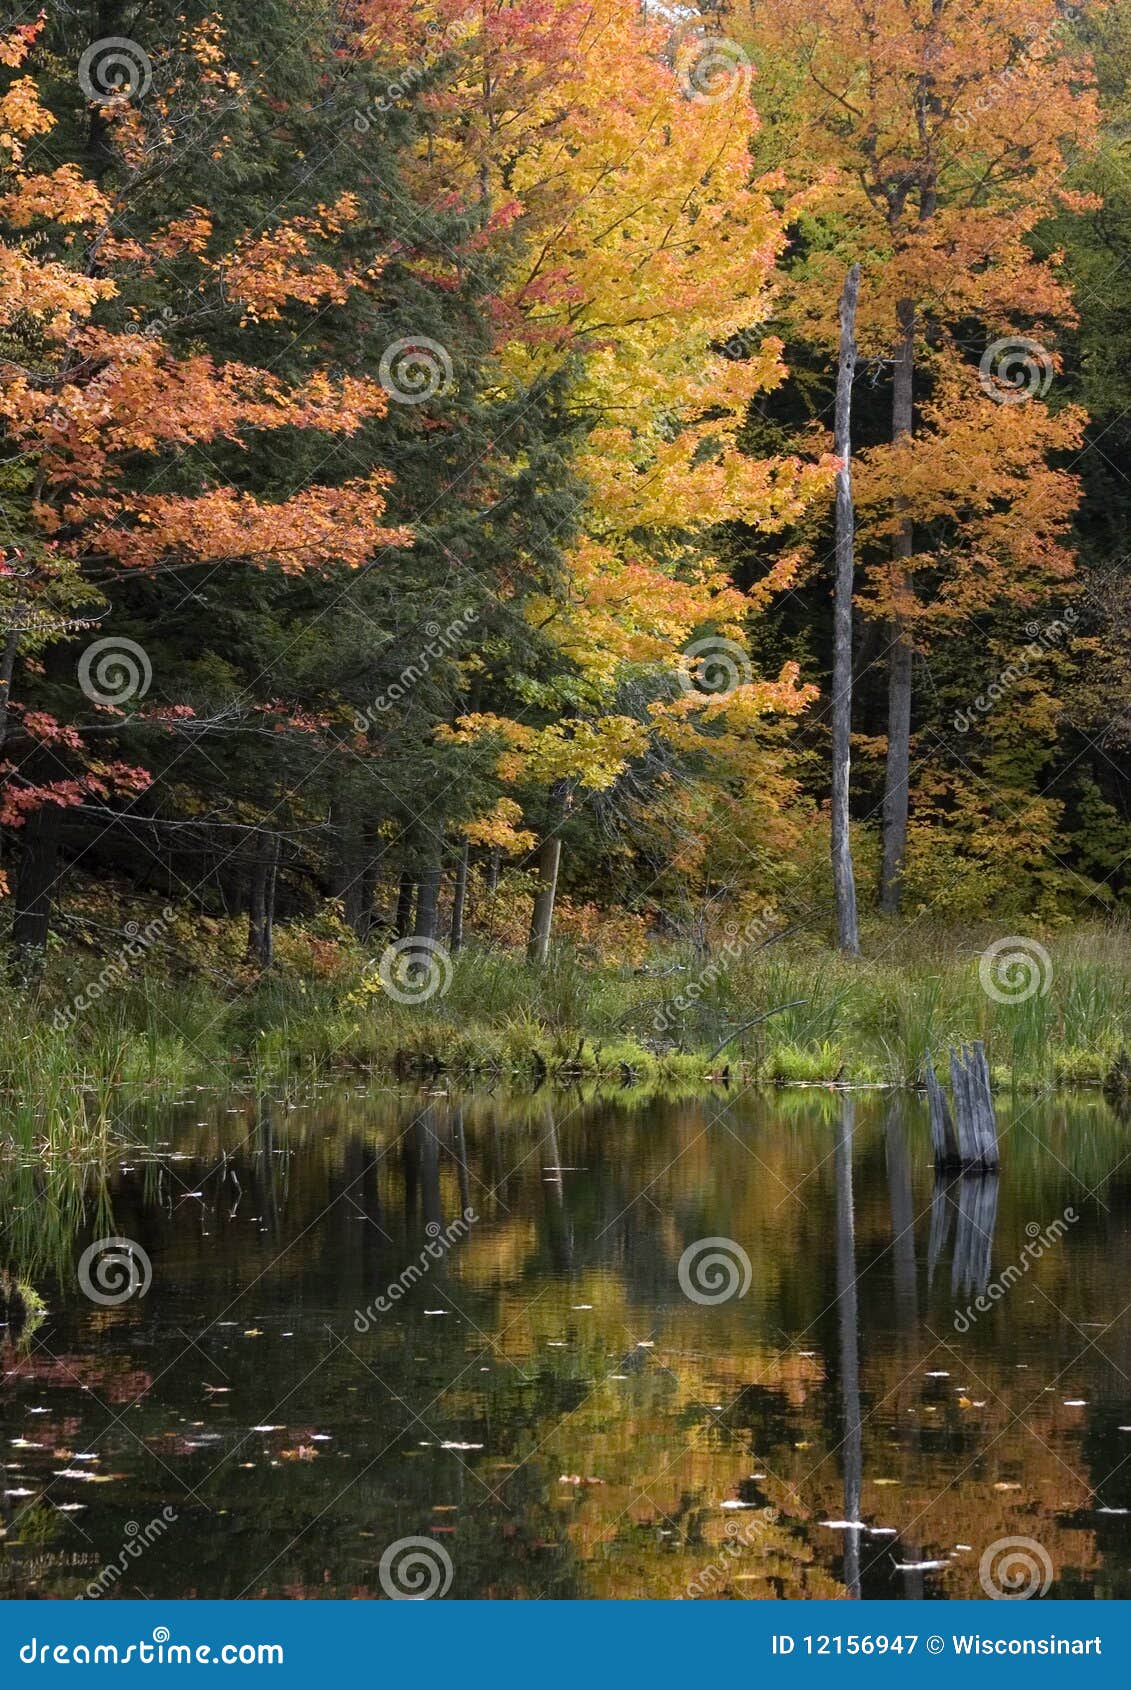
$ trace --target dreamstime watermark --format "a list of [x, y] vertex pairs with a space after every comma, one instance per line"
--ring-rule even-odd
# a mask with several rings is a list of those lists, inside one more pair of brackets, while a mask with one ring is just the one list
[[1025, 81], [1034, 68], [1039, 68], [1052, 51], [1059, 36], [1076, 24], [1082, 16], [1081, 8], [1067, 5], [1046, 28], [1030, 36], [1014, 61], [1001, 70], [982, 94], [968, 106], [955, 114], [954, 125], [959, 133], [964, 133], [972, 127], [976, 118], [986, 113], [1014, 90], [1015, 85]]
[[702, 366], [691, 379], [691, 386], [695, 396], [709, 403], [715, 403], [718, 398], [718, 358], [734, 363], [746, 361], [760, 353], [763, 343], [759, 332], [753, 329], [743, 329], [735, 332], [729, 338], [712, 349], [716, 354], [712, 361]]
[[148, 691], [152, 680], [152, 664], [143, 647], [131, 640], [115, 636], [107, 636], [93, 642], [85, 648], [79, 660], [77, 670], [80, 687], [85, 696], [97, 705], [119, 707], [132, 698], [142, 699]]
[[176, 913], [172, 907], [165, 907], [161, 916], [142, 927], [136, 921], [125, 924], [126, 941], [103, 966], [99, 974], [79, 991], [66, 1006], [59, 1007], [54, 1014], [51, 1026], [55, 1032], [62, 1033], [75, 1024], [79, 1016], [87, 1012], [94, 1003], [126, 983], [136, 965], [143, 960], [150, 948], [164, 938]]
[[1026, 630], [1031, 642], [1024, 647], [1019, 657], [1004, 668], [986, 690], [975, 698], [970, 711], [958, 711], [953, 720], [954, 729], [965, 735], [979, 717], [988, 715], [1016, 685], [1030, 673], [1032, 665], [1071, 635], [1078, 616], [1074, 609], [1069, 608], [1062, 617], [1043, 627], [1034, 622], [1027, 624]]
[[695, 1241], [686, 1247], [681, 1256], [677, 1272], [680, 1288], [688, 1299], [701, 1305], [713, 1306], [747, 1294], [752, 1282], [752, 1265], [746, 1251], [734, 1240], [723, 1237], [709, 1237]]
[[768, 1505], [743, 1522], [733, 1520], [726, 1522], [725, 1533], [729, 1541], [721, 1546], [719, 1560], [709, 1563], [685, 1587], [685, 1598], [692, 1600], [712, 1595], [720, 1586], [724, 1586], [735, 1562], [740, 1560], [746, 1551], [756, 1547], [768, 1528], [780, 1518], [779, 1510]]
[[110, 1236], [95, 1241], [84, 1250], [80, 1258], [77, 1271], [79, 1285], [90, 1300], [102, 1306], [117, 1307], [135, 1296], [144, 1297], [152, 1284], [152, 1264], [146, 1251], [133, 1240], [118, 1236]]
[[452, 1583], [454, 1569], [452, 1559], [444, 1547], [431, 1538], [415, 1536], [398, 1540], [385, 1549], [379, 1564], [378, 1578], [385, 1595], [393, 1600], [427, 1600], [444, 1596]]
[[458, 647], [469, 630], [478, 620], [478, 613], [473, 609], [466, 609], [445, 627], [434, 621], [427, 622], [424, 629], [429, 641], [401, 671], [398, 677], [364, 710], [355, 714], [353, 727], [360, 733], [377, 724], [378, 719], [408, 696], [414, 687], [428, 676], [433, 664]]
[[979, 1565], [979, 1578], [985, 1594], [992, 1600], [1022, 1600], [1045, 1596], [1053, 1580], [1054, 1572], [1052, 1561], [1046, 1549], [1034, 1539], [1025, 1537], [1010, 1537], [996, 1540], [984, 1550]]
[[1050, 388], [1055, 371], [1052, 355], [1039, 343], [1026, 337], [1002, 337], [986, 348], [979, 365], [979, 380], [986, 395], [996, 403], [1005, 404], [1025, 403], [1035, 398], [1044, 398]]
[[441, 942], [425, 937], [407, 936], [394, 942], [386, 948], [378, 962], [377, 973], [381, 986], [388, 996], [402, 1005], [417, 1005], [446, 994], [452, 982], [453, 968], [450, 953]]
[[135, 1521], [127, 1521], [124, 1528], [125, 1539], [116, 1559], [106, 1563], [77, 1599], [98, 1600], [111, 1590], [128, 1571], [131, 1565], [143, 1556], [147, 1548], [160, 1539], [179, 1517], [172, 1505], [166, 1505], [160, 1515], [154, 1516], [143, 1528]]
[[1051, 957], [1046, 949], [1036, 940], [1027, 936], [1011, 935], [994, 942], [981, 953], [978, 970], [980, 985], [987, 996], [994, 1002], [1005, 1005], [1019, 1005], [1038, 995], [1046, 996], [1051, 988], [1053, 973]]
[[1022, 1248], [1016, 1261], [1011, 1263], [989, 1282], [983, 1292], [964, 1310], [955, 1310], [953, 1328], [960, 1334], [970, 1332], [980, 1316], [990, 1313], [995, 1305], [1028, 1273], [1032, 1263], [1040, 1260], [1047, 1251], [1060, 1242], [1079, 1217], [1073, 1207], [1067, 1206], [1061, 1215], [1043, 1228], [1039, 1222], [1031, 1221], [1024, 1228], [1029, 1241]]
[[751, 60], [745, 49], [731, 38], [711, 34], [691, 23], [672, 36], [669, 50], [678, 86], [686, 99], [701, 103], [714, 103], [748, 93], [752, 76]]
[[376, 115], [391, 112], [399, 101], [403, 101], [429, 79], [431, 74], [454, 44], [453, 36], [457, 26], [466, 20], [473, 20], [473, 11], [442, 22], [434, 21], [426, 24], [426, 31], [435, 38], [418, 57], [402, 67], [395, 77], [386, 82], [382, 93], [369, 102], [365, 109], [355, 109], [353, 127], [360, 135], [368, 132]]
[[101, 104], [123, 103], [146, 95], [152, 84], [152, 63], [144, 49], [131, 39], [120, 37], [100, 38], [85, 49], [80, 59], [77, 74], [80, 87], [87, 98]]
[[440, 1261], [455, 1244], [466, 1238], [479, 1217], [472, 1206], [464, 1209], [458, 1218], [445, 1227], [434, 1221], [428, 1223], [425, 1229], [431, 1241], [420, 1252], [415, 1262], [409, 1263], [399, 1276], [363, 1310], [354, 1311], [354, 1328], [360, 1335], [368, 1332], [379, 1316], [391, 1312], [402, 1298], [430, 1272], [434, 1263]]
[[436, 340], [423, 336], [408, 336], [391, 343], [384, 351], [378, 365], [378, 380], [394, 402], [415, 405], [449, 394], [455, 386], [453, 362], [448, 350]]
[[670, 1032], [718, 980], [729, 965], [739, 962], [750, 947], [763, 943], [775, 932], [775, 925], [781, 921], [780, 913], [771, 906], [765, 906], [758, 914], [750, 919], [741, 930], [734, 924], [729, 924], [718, 956], [705, 965], [695, 978], [686, 984], [676, 996], [666, 1002], [657, 1010], [653, 1019], [653, 1030], [659, 1034]]
[[741, 687], [750, 684], [753, 679], [753, 669], [749, 655], [737, 642], [720, 636], [711, 635], [694, 642], [680, 655], [678, 669], [680, 682], [685, 691], [702, 693], [713, 698], [729, 698]]

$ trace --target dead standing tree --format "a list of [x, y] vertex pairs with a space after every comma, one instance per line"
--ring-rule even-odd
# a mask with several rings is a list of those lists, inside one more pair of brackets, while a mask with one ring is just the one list
[[853, 604], [855, 561], [855, 518], [852, 486], [851, 443], [852, 395], [857, 353], [855, 327], [861, 268], [855, 263], [848, 273], [840, 304], [840, 350], [836, 400], [834, 449], [840, 465], [836, 481], [836, 548], [832, 710], [831, 848], [839, 949], [853, 957], [859, 954], [857, 906], [849, 827], [849, 808], [853, 674]]

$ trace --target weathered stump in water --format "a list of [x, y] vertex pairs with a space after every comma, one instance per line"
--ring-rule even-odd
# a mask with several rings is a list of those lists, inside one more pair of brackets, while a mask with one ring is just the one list
[[945, 1093], [935, 1073], [930, 1051], [926, 1053], [925, 1069], [934, 1156], [937, 1169], [990, 1173], [999, 1167], [997, 1131], [988, 1064], [983, 1043], [979, 1042], [949, 1052], [953, 1116]]

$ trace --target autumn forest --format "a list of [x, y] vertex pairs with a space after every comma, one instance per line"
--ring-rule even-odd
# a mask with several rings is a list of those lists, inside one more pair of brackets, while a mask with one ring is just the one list
[[0, 1374], [0, 1610], [5, 1597], [933, 1598], [1131, 1596], [1129, 1331], [1131, 1044], [1131, 0], [43, 0], [0, 10]]
[[[1039, 924], [1110, 920], [1126, 899], [1128, 630], [1124, 265], [1131, 10], [1117, 2], [1078, 13], [1042, 0], [984, 0], [961, 11], [897, 0], [704, 6], [293, 0], [210, 11], [103, 3], [89, 54], [81, 7], [10, 22], [3, 37], [0, 353], [3, 519], [2, 812], [13, 979], [34, 979], [47, 954], [173, 907], [214, 971], [333, 970], [333, 954], [397, 937], [501, 946], [543, 961], [554, 942], [640, 964], [652, 942], [701, 944], [764, 910], [808, 934], [831, 933], [830, 811], [838, 698], [851, 721], [847, 811], [861, 919]], [[851, 413], [853, 524], [846, 670], [834, 689], [835, 405], [842, 291], [859, 265]]]

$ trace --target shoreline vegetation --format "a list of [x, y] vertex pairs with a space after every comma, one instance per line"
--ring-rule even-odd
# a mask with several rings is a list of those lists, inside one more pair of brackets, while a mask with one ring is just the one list
[[921, 1088], [926, 1051], [940, 1061], [950, 1043], [984, 1040], [996, 1089], [1030, 1092], [1082, 1085], [1125, 1096], [1131, 1079], [1131, 930], [1115, 922], [1014, 941], [1012, 952], [979, 930], [865, 927], [862, 958], [848, 961], [827, 944], [797, 934], [743, 952], [653, 946], [642, 960], [620, 962], [562, 943], [538, 966], [515, 954], [473, 945], [444, 961], [439, 981], [421, 981], [422, 1001], [397, 1001], [403, 981], [385, 972], [380, 950], [334, 948], [332, 965], [313, 968], [311, 955], [328, 956], [315, 939], [257, 978], [173, 969], [156, 947], [132, 973], [100, 970], [98, 957], [75, 947], [50, 954], [34, 987], [8, 992], [0, 1010], [0, 1083], [6, 1118], [0, 1145], [54, 1159], [112, 1143], [114, 1114], [131, 1099], [174, 1094], [186, 1085], [279, 1087], [328, 1070], [359, 1071], [406, 1083], [442, 1079], [465, 1087], [599, 1084], [681, 1090], [811, 1084]]

